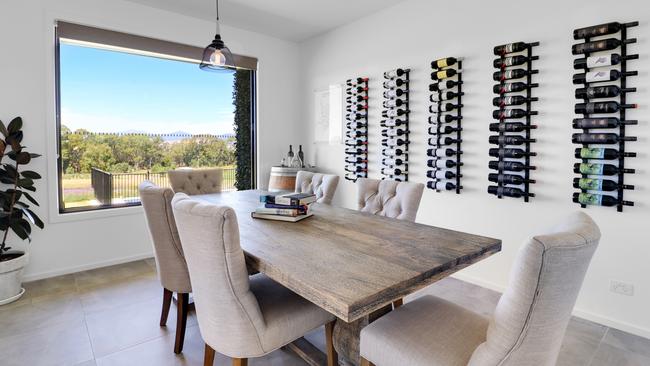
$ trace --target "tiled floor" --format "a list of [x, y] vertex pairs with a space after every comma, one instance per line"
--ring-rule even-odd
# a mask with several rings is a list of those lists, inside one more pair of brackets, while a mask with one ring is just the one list
[[[203, 345], [194, 314], [190, 316], [183, 355], [173, 355], [175, 312], [170, 312], [167, 328], [160, 328], [158, 324], [162, 292], [155, 274], [155, 265], [151, 259], [29, 283], [25, 285], [28, 293], [17, 302], [0, 307], [0, 366], [83, 365], [135, 365], [139, 366], [202, 365]], [[557, 365], [577, 366], [586, 365], [601, 366], [650, 365], [650, 341], [630, 334], [578, 319], [572, 319], [568, 329]], [[499, 298], [498, 293], [457, 280], [447, 279], [416, 294], [428, 293], [446, 298], [470, 309], [487, 315], [491, 314]], [[303, 361], [290, 352], [279, 350], [263, 358], [251, 360], [250, 366], [304, 365]], [[324, 348], [323, 330], [316, 330], [306, 337], [317, 346]], [[229, 359], [218, 355], [214, 365], [229, 365]]]

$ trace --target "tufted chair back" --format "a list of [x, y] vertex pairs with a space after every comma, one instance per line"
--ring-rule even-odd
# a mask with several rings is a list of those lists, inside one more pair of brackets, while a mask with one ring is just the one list
[[424, 189], [424, 185], [420, 183], [404, 182], [400, 182], [392, 180], [379, 180], [364, 178], [357, 179], [358, 193], [358, 209], [363, 212], [367, 212], [378, 215], [411, 221], [415, 221], [416, 216]]
[[168, 172], [169, 181], [175, 193], [181, 192], [190, 195], [194, 195], [216, 193], [222, 192], [223, 171], [221, 168], [201, 169], [181, 168]]
[[320, 203], [331, 204], [334, 194], [335, 194], [339, 179], [338, 175], [331, 175], [316, 173], [305, 171], [299, 171], [296, 178], [295, 191], [297, 193], [306, 193], [315, 194], [317, 198], [316, 202]]

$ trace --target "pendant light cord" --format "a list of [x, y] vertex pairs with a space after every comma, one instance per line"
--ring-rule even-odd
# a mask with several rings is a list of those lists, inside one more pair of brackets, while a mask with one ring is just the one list
[[216, 0], [216, 29], [217, 35], [220, 31], [219, 26], [219, 0]]

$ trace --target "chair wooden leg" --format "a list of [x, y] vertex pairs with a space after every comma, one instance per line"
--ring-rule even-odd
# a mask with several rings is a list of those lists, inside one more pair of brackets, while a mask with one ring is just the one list
[[182, 352], [183, 347], [186, 328], [187, 319], [189, 303], [189, 294], [185, 293], [178, 293], [177, 306], [177, 317], [176, 336], [174, 348], [174, 353], [178, 354]]
[[333, 320], [325, 325], [326, 346], [327, 354], [327, 366], [338, 366], [338, 355], [334, 347], [333, 340], [333, 335], [334, 325], [337, 320]]
[[399, 299], [393, 302], [393, 310], [398, 308], [399, 307], [403, 305], [403, 299]]
[[247, 366], [248, 364], [248, 359], [246, 358], [233, 358], [232, 366]]
[[375, 366], [374, 364], [365, 359], [366, 358], [361, 357], [361, 359], [360, 366]]
[[204, 366], [213, 366], [215, 355], [215, 350], [211, 348], [208, 344], [205, 344], [204, 359]]
[[166, 326], [166, 324], [170, 308], [173, 293], [167, 289], [163, 288], [163, 300], [161, 316], [160, 321], [160, 326]]

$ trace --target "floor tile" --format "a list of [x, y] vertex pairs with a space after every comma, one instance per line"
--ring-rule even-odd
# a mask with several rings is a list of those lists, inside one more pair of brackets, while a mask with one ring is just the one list
[[0, 339], [0, 354], [2, 358], [1, 365], [6, 366], [43, 366], [76, 365], [93, 359], [93, 355], [85, 324], [82, 319], [72, 322], [61, 323], [19, 335], [14, 335]]
[[567, 328], [557, 362], [557, 366], [588, 366], [592, 360], [593, 356], [597, 349], [607, 330], [605, 326], [584, 320], [572, 318]]
[[24, 283], [23, 285], [26, 290], [26, 295], [30, 298], [37, 298], [43, 296], [62, 294], [71, 293], [75, 293], [77, 290], [75, 279], [75, 275], [71, 274], [51, 278]]
[[149, 264], [152, 268], [156, 269], [156, 263], [154, 258], [148, 258], [144, 260], [147, 264]]
[[107, 284], [134, 277], [155, 273], [154, 269], [143, 260], [107, 267], [75, 273], [75, 278], [78, 289], [82, 290], [85, 288]]
[[151, 274], [119, 280], [114, 282], [87, 288], [81, 290], [79, 295], [85, 312], [89, 314], [122, 306], [154, 299], [162, 299], [162, 288], [156, 276]]
[[637, 353], [624, 350], [602, 342], [594, 356], [591, 366], [646, 366], [650, 365], [650, 358]]
[[650, 340], [618, 330], [610, 328], [602, 342], [604, 343], [631, 352], [637, 353], [646, 357], [650, 357]]
[[69, 323], [76, 320], [83, 320], [84, 315], [80, 300], [76, 294], [58, 295], [42, 296], [37, 299], [34, 299], [29, 303], [16, 307], [0, 310], [0, 338], [22, 334], [61, 323]]

